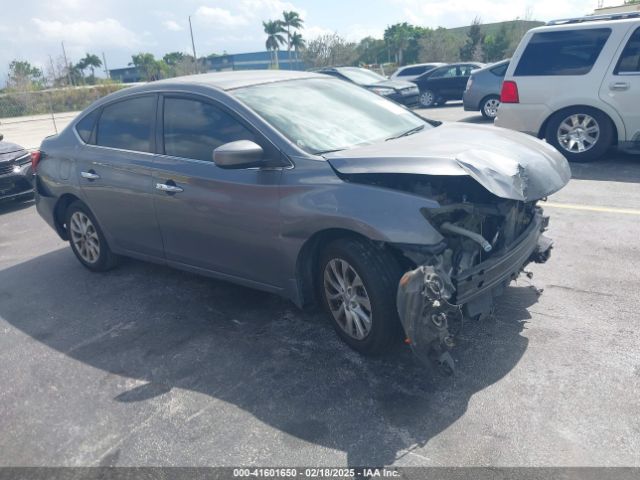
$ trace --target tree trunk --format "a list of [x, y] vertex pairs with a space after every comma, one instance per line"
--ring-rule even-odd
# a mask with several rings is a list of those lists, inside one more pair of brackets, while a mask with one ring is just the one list
[[279, 70], [279, 64], [278, 53], [278, 49], [274, 49], [275, 67], [276, 70]]

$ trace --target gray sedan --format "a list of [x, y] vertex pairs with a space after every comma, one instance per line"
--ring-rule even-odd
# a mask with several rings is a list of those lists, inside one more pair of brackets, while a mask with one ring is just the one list
[[546, 262], [551, 244], [542, 234], [548, 222], [536, 202], [563, 187], [571, 176], [565, 158], [544, 142], [513, 131], [464, 124], [436, 125], [400, 106], [358, 86], [322, 75], [301, 72], [247, 71], [199, 75], [151, 83], [113, 93], [92, 105], [58, 135], [45, 139], [35, 160], [37, 209], [42, 217], [68, 242], [79, 261], [91, 271], [106, 271], [116, 266], [121, 255], [156, 262], [282, 295], [301, 307], [321, 302], [343, 340], [361, 353], [378, 353], [403, 335], [422, 358], [445, 358], [463, 317], [490, 312], [494, 298], [530, 261]]
[[506, 73], [510, 60], [506, 59], [475, 71], [471, 75], [469, 79], [463, 97], [464, 111], [480, 111], [483, 116], [488, 119], [495, 119], [500, 103], [500, 94], [503, 80]]

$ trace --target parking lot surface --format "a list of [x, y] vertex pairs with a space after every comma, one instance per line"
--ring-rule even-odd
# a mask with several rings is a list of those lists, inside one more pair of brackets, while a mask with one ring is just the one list
[[[322, 313], [301, 311], [276, 296], [130, 259], [110, 273], [92, 274], [82, 267], [65, 243], [38, 217], [32, 202], [0, 204], [0, 415], [0, 465], [80, 466], [92, 465], [261, 466], [345, 465], [460, 466], [640, 466], [640, 333], [640, 158], [613, 153], [601, 162], [572, 166], [574, 180], [546, 203], [555, 247], [549, 263], [532, 266], [533, 280], [522, 278], [507, 289], [493, 318], [467, 323], [454, 351], [456, 374], [447, 378], [426, 370], [403, 345], [381, 358], [362, 358], [340, 342]], [[421, 112], [441, 120], [482, 122], [481, 117], [454, 105]], [[26, 147], [39, 144], [37, 121], [5, 135], [10, 142], [21, 134]], [[540, 297], [532, 286], [545, 289]]]

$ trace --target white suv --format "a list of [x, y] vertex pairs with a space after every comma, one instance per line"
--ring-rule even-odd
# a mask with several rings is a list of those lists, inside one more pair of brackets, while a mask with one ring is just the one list
[[507, 70], [501, 93], [501, 103], [495, 125], [528, 133], [547, 140], [571, 161], [584, 162], [599, 159], [613, 144], [624, 150], [640, 152], [640, 13], [575, 19], [552, 22], [548, 25], [530, 30], [522, 39]]

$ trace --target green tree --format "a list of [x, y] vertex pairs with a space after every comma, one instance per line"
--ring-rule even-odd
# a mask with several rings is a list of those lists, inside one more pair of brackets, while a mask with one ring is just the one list
[[511, 42], [512, 29], [507, 28], [507, 24], [503, 23], [495, 34], [488, 35], [485, 37], [483, 46], [484, 52], [484, 61], [489, 62], [494, 62], [505, 58], [507, 54], [507, 51]]
[[[292, 43], [293, 35], [295, 35], [295, 30], [301, 28], [304, 22], [300, 17], [298, 13], [294, 11], [283, 11], [283, 15], [282, 26], [286, 30], [287, 38], [287, 49], [288, 53], [289, 65], [291, 65], [291, 49], [294, 48]], [[291, 32], [293, 28], [294, 32]]]
[[395, 61], [400, 65], [411, 63], [415, 63], [418, 59], [419, 45], [420, 40], [428, 34], [431, 30], [423, 27], [413, 25], [403, 22], [386, 27], [383, 38], [388, 47], [392, 49], [395, 53]]
[[271, 61], [273, 66], [277, 69], [279, 68], [278, 57], [278, 52], [280, 45], [284, 44], [285, 40], [282, 34], [285, 33], [281, 20], [275, 20], [273, 21], [263, 21], [264, 34], [267, 34], [267, 39], [265, 43], [267, 50], [271, 52]]
[[455, 62], [460, 60], [460, 51], [465, 39], [455, 35], [443, 27], [439, 27], [435, 30], [429, 31], [419, 42], [419, 53], [418, 60], [425, 63], [432, 62]]
[[35, 88], [42, 87], [44, 82], [44, 75], [40, 69], [32, 65], [27, 61], [13, 60], [9, 65], [9, 71], [7, 81], [7, 87], [23, 90], [29, 90]]
[[153, 54], [149, 53], [140, 53], [132, 56], [132, 62], [129, 64], [136, 67], [140, 73], [142, 78], [147, 81], [152, 81], [167, 77], [168, 71], [167, 65], [164, 62], [156, 60]]
[[[97, 55], [93, 54], [86, 53], [84, 58], [83, 58], [74, 66], [80, 71], [83, 81], [84, 79], [84, 71], [88, 68], [91, 70], [90, 83], [95, 83], [95, 68], [98, 68], [102, 66], [102, 62]], [[73, 77], [73, 71], [72, 74]]]
[[482, 46], [484, 38], [482, 31], [480, 18], [476, 17], [467, 31], [467, 37], [466, 42], [460, 49], [460, 59], [463, 61], [478, 60], [478, 55], [482, 56]]
[[358, 44], [357, 48], [358, 62], [366, 64], [378, 64], [383, 63], [388, 51], [388, 47], [385, 41], [381, 39], [377, 39], [369, 36], [362, 39]]
[[295, 55], [296, 67], [299, 62], [299, 52], [305, 48], [306, 43], [302, 36], [299, 32], [294, 32], [291, 37], [290, 46], [294, 49]]

